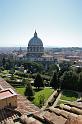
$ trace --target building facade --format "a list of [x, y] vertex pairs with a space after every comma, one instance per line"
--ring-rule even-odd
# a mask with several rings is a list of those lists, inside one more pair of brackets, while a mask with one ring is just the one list
[[9, 89], [5, 89], [0, 91], [0, 109], [2, 109], [6, 107], [17, 107], [17, 95], [10, 87]]

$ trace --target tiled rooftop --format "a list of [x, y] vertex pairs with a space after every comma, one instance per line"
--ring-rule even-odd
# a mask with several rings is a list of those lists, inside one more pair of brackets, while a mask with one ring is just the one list
[[4, 99], [10, 97], [18, 95], [10, 88], [7, 89], [1, 90], [0, 93], [0, 99]]
[[[74, 122], [73, 119], [76, 119], [78, 118], [78, 116], [82, 115], [82, 104], [80, 104], [80, 105], [76, 103], [67, 104], [63, 105], [65, 104], [58, 105], [60, 106], [52, 107], [52, 106], [47, 109], [48, 110], [43, 111], [33, 104], [28, 100], [27, 100], [25, 96], [18, 95], [17, 98], [18, 105], [16, 109], [15, 110], [15, 111], [19, 111], [20, 112], [22, 116], [18, 118], [20, 119], [18, 120], [27, 121], [24, 123], [28, 124], [77, 124], [75, 123]], [[15, 92], [15, 90], [12, 86], [2, 79], [0, 79], [0, 84], [4, 89], [8, 88], [12, 88], [12, 90], [14, 90]], [[71, 123], [69, 120], [68, 122], [69, 118], [69, 117], [74, 118], [72, 119], [73, 123]], [[13, 120], [13, 124], [16, 124], [13, 119], [12, 122]], [[19, 121], [19, 124], [22, 124], [22, 122], [20, 123]], [[78, 124], [82, 124], [82, 123], [78, 123]], [[4, 121], [3, 124], [5, 124]], [[9, 122], [7, 123], [9, 124]]]

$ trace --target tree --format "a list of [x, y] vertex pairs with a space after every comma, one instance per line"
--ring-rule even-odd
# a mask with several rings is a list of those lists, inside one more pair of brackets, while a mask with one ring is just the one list
[[43, 106], [45, 101], [45, 97], [44, 94], [42, 94], [38, 97], [39, 101], [39, 107], [42, 107]]
[[82, 91], [82, 72], [79, 73], [78, 84], [78, 90]]
[[43, 80], [40, 74], [38, 73], [36, 76], [36, 77], [34, 81], [34, 85], [37, 89], [37, 86], [39, 90], [40, 87], [44, 87]]
[[6, 62], [5, 58], [3, 56], [2, 63], [3, 67], [4, 66]]
[[52, 78], [51, 77], [50, 86], [56, 89], [59, 88], [58, 75], [57, 71], [55, 71]]
[[30, 83], [31, 82], [26, 81], [27, 83], [26, 88], [24, 93], [26, 97], [27, 95], [27, 97], [30, 101], [33, 97], [34, 99], [34, 92]]
[[11, 74], [11, 79], [14, 79], [14, 76], [15, 70], [16, 69], [12, 68], [9, 73]]
[[48, 73], [52, 75], [53, 71], [57, 71], [58, 72], [59, 71], [59, 67], [55, 64], [51, 64], [49, 67]]
[[43, 65], [41, 63], [33, 62], [24, 62], [23, 65], [25, 69], [28, 69], [28, 72], [37, 73], [38, 72], [42, 72], [43, 70]]
[[78, 86], [78, 76], [76, 72], [72, 71], [67, 71], [65, 72], [64, 72], [62, 76], [60, 77], [61, 87], [64, 89], [66, 89], [71, 90], [69, 89], [73, 90], [77, 90]]
[[70, 68], [70, 70], [75, 71], [78, 75], [81, 71], [82, 73], [82, 68], [78, 66], [74, 65], [73, 64]]
[[63, 62], [59, 64], [61, 76], [65, 71], [69, 71], [71, 64], [70, 62], [63, 61]]
[[41, 63], [33, 62], [32, 65], [32, 69], [33, 73], [42, 72], [43, 70], [43, 65]]
[[82, 72], [82, 68], [80, 67], [76, 67], [75, 69], [76, 73], [78, 73]]

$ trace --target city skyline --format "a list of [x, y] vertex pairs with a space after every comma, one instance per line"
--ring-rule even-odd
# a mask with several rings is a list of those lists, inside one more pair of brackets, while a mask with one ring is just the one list
[[44, 47], [82, 47], [82, 5], [82, 1], [80, 0], [37, 0], [4, 0], [0, 0], [0, 47], [21, 47], [27, 47], [29, 41], [33, 36], [36, 28], [37, 33], [39, 38], [43, 41]]

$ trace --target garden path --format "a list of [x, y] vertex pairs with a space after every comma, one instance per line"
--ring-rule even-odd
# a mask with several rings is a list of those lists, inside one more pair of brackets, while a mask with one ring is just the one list
[[52, 100], [53, 97], [57, 91], [54, 91], [53, 93], [48, 99], [45, 103], [43, 107], [42, 106], [41, 110], [45, 110], [48, 106], [48, 102]]
[[61, 91], [55, 101], [53, 105], [52, 106], [52, 107], [56, 107], [57, 104], [62, 94], [62, 91]]

